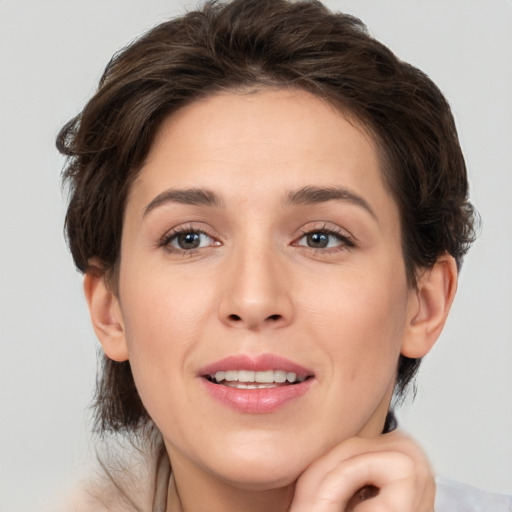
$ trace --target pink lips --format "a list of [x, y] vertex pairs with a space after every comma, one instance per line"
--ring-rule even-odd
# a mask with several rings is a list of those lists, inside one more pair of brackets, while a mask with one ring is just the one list
[[[210, 396], [225, 405], [239, 412], [257, 414], [274, 412], [288, 402], [303, 395], [310, 387], [313, 379], [309, 378], [299, 383], [268, 388], [254, 389], [240, 389], [214, 383], [206, 378], [201, 378], [202, 382]], [[217, 371], [230, 370], [244, 370], [255, 371], [282, 370], [295, 373], [299, 376], [304, 378], [313, 376], [313, 372], [287, 359], [271, 354], [265, 354], [257, 357], [251, 357], [247, 355], [238, 355], [225, 358], [202, 368], [199, 373], [201, 377], [213, 376]]]

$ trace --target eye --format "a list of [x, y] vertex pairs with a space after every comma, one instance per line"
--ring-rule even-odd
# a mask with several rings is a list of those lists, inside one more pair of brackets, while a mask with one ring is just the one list
[[304, 232], [302, 236], [297, 241], [295, 245], [319, 250], [326, 249], [334, 249], [338, 248], [341, 249], [345, 247], [354, 247], [355, 244], [349, 236], [343, 233], [330, 229], [323, 228]]
[[175, 230], [164, 237], [161, 242], [161, 245], [166, 247], [170, 250], [186, 252], [192, 251], [214, 245], [219, 245], [219, 243], [206, 233], [202, 231], [194, 229], [187, 228], [182, 230]]
[[307, 234], [303, 238], [305, 243], [308, 247], [320, 249], [327, 248], [339, 245], [339, 239], [331, 234], [323, 232], [316, 232]]

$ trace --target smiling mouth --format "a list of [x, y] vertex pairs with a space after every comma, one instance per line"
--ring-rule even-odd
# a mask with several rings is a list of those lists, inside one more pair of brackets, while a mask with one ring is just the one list
[[220, 385], [240, 389], [264, 389], [288, 386], [299, 384], [312, 377], [312, 375], [299, 375], [294, 372], [290, 372], [283, 370], [270, 370], [262, 371], [240, 370], [222, 370], [209, 375], [204, 376], [208, 381]]

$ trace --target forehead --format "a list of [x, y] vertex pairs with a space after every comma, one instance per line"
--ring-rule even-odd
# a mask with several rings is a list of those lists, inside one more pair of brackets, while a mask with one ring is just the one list
[[303, 90], [289, 89], [264, 89], [262, 90], [222, 92], [191, 103], [173, 114], [162, 125], [132, 188], [129, 202], [134, 199], [146, 203], [164, 189], [179, 187], [188, 188], [200, 186], [215, 189], [222, 187], [222, 194], [235, 195], [246, 189], [255, 197], [257, 192], [278, 193], [311, 185], [327, 187], [340, 186], [365, 194], [373, 203], [389, 202], [383, 181], [377, 148], [373, 138], [360, 122], [346, 115], [329, 103]]

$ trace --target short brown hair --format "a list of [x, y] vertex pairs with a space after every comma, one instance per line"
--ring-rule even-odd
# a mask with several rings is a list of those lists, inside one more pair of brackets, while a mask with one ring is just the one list
[[[185, 104], [220, 90], [261, 87], [290, 87], [303, 89], [330, 102], [343, 112], [363, 123], [376, 140], [380, 153], [383, 175], [400, 211], [404, 261], [410, 285], [414, 286], [418, 269], [431, 267], [440, 255], [447, 252], [460, 263], [474, 237], [474, 211], [469, 201], [466, 169], [450, 107], [441, 92], [424, 73], [397, 58], [390, 50], [370, 36], [361, 21], [349, 15], [331, 12], [318, 1], [254, 0], [235, 0], [228, 2], [208, 1], [203, 8], [159, 25], [115, 55], [107, 66], [96, 93], [78, 116], [64, 126], [57, 139], [58, 149], [68, 157], [64, 178], [70, 188], [70, 200], [66, 218], [67, 239], [77, 267], [84, 273], [92, 256], [100, 260], [107, 275], [115, 276], [116, 265], [119, 260], [124, 208], [128, 191], [163, 120]], [[100, 429], [114, 430], [133, 429], [150, 421], [133, 384], [129, 362], [118, 363], [105, 359], [98, 387], [98, 416]], [[398, 367], [397, 391], [402, 394], [416, 372], [420, 361], [401, 356]]]

